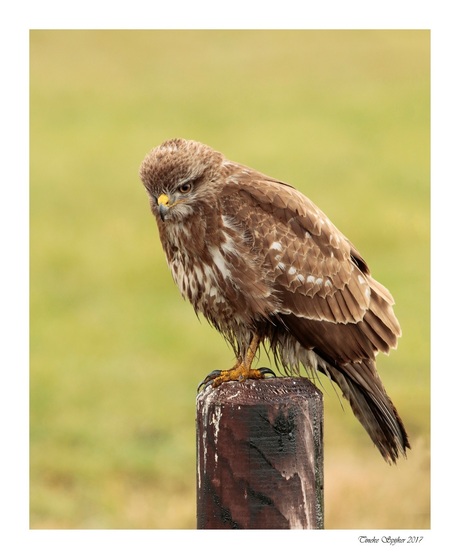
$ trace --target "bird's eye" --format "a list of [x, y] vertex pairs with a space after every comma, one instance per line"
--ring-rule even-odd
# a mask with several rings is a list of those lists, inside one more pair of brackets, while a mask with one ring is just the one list
[[192, 188], [192, 184], [190, 181], [179, 186], [178, 189], [180, 193], [184, 194], [188, 193], [191, 189]]

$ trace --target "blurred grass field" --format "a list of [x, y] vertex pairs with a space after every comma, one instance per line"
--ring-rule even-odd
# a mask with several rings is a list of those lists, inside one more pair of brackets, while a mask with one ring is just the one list
[[[333, 388], [325, 380], [325, 492], [326, 528], [424, 529], [430, 527], [430, 278], [429, 274], [430, 216], [430, 32], [424, 31], [35, 31], [30, 33], [30, 198], [31, 202], [30, 445], [30, 526], [37, 529], [140, 528], [195, 528], [195, 387], [209, 371], [233, 364], [232, 352], [207, 323], [198, 321], [190, 305], [182, 300], [168, 272], [146, 196], [136, 173], [146, 152], [167, 138], [178, 136], [204, 141], [234, 159], [296, 186], [317, 203], [362, 252], [375, 276], [392, 291], [403, 332], [398, 351], [378, 359], [381, 376], [408, 429], [413, 449], [397, 466], [387, 466], [345, 404], [343, 410]], [[259, 364], [269, 364], [263, 354]]]

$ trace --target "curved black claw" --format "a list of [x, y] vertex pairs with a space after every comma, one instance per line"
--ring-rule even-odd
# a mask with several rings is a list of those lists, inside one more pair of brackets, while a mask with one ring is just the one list
[[274, 377], [276, 377], [277, 376], [275, 372], [272, 370], [266, 367], [258, 368], [259, 372], [263, 375], [264, 379], [266, 375], [271, 375]]
[[220, 370], [213, 370], [212, 372], [208, 374], [198, 386], [197, 389], [197, 393], [205, 389], [210, 385], [212, 385], [215, 379], [219, 377], [222, 371]]

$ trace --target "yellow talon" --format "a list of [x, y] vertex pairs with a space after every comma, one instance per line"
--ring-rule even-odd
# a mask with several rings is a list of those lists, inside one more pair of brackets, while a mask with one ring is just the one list
[[238, 381], [243, 382], [249, 379], [264, 379], [264, 374], [260, 370], [256, 369], [246, 369], [242, 364], [232, 369], [221, 371], [219, 375], [215, 378], [212, 385], [215, 388], [225, 382], [232, 381]]
[[254, 379], [259, 380], [265, 378], [265, 375], [269, 374], [276, 376], [274, 372], [264, 366], [260, 369], [252, 369], [251, 365], [257, 350], [260, 340], [258, 336], [254, 335], [243, 359], [239, 360], [235, 366], [228, 370], [216, 370], [211, 373], [202, 381], [198, 387], [198, 391], [211, 385], [215, 388], [226, 382], [233, 381], [237, 381], [242, 382], [248, 379]]
[[242, 382], [248, 379], [254, 379], [258, 380], [266, 378], [266, 375], [276, 376], [274, 372], [270, 369], [265, 367], [258, 369], [245, 369], [241, 366], [236, 365], [233, 369], [227, 370], [216, 370], [209, 374], [200, 384], [197, 389], [198, 393], [202, 389], [212, 385], [213, 389], [226, 382], [233, 381], [237, 381]]

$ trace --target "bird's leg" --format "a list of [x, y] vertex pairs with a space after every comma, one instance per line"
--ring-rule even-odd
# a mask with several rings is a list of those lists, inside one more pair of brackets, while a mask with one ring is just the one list
[[243, 357], [238, 360], [234, 367], [228, 370], [216, 370], [209, 374], [199, 386], [198, 390], [211, 384], [214, 388], [225, 382], [232, 381], [238, 381], [242, 382], [248, 379], [263, 379], [268, 374], [275, 376], [275, 373], [268, 368], [252, 369], [251, 366], [255, 356], [261, 340], [260, 336], [254, 334], [248, 347]]
[[251, 366], [256, 354], [260, 341], [260, 336], [254, 335], [243, 357], [239, 359], [234, 367], [228, 370], [222, 370], [219, 376], [214, 381], [212, 386], [216, 387], [224, 382], [233, 380], [238, 381], [244, 381], [248, 379], [259, 379], [263, 378], [263, 374], [257, 369], [251, 369]]

